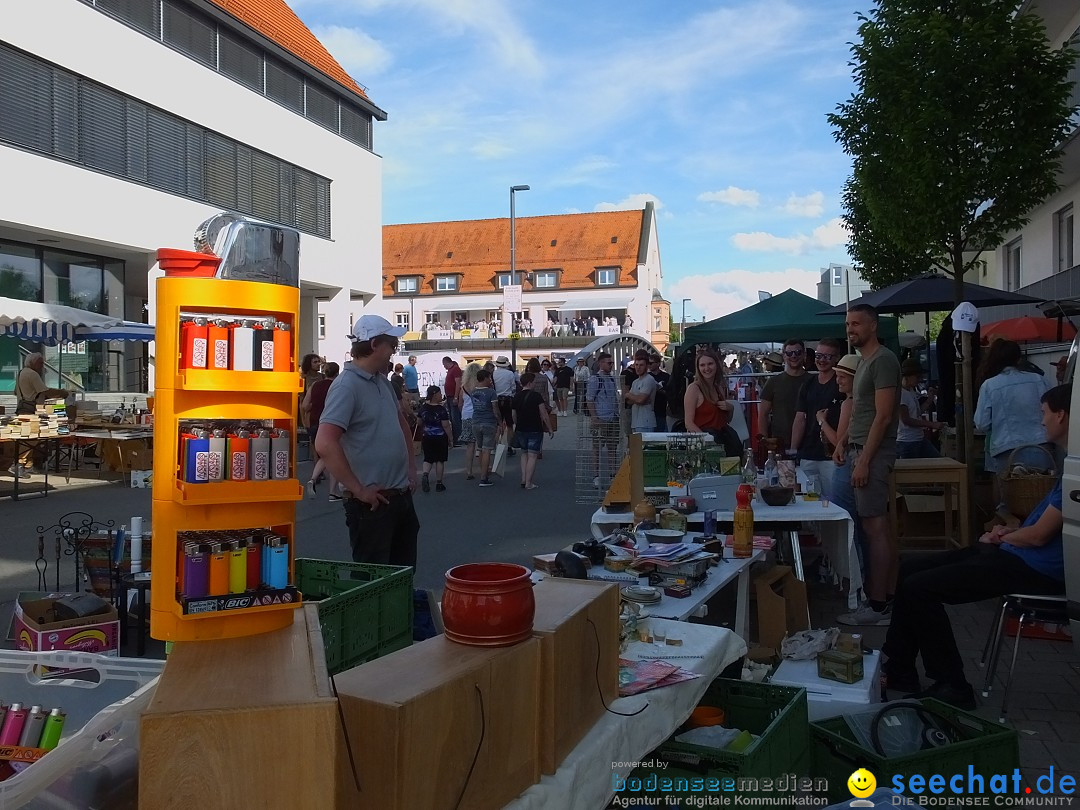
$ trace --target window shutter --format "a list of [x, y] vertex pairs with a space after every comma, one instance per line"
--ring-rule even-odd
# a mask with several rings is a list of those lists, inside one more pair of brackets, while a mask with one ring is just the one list
[[108, 173], [122, 176], [126, 174], [127, 159], [126, 150], [126, 119], [125, 100], [121, 95], [102, 86], [86, 81], [79, 83], [79, 158], [83, 164]]
[[304, 112], [304, 90], [303, 81], [300, 76], [276, 60], [269, 57], [265, 60], [266, 81], [266, 96], [301, 114]]
[[237, 166], [236, 143], [213, 132], [207, 132], [205, 140], [205, 159], [206, 199], [209, 203], [231, 209], [237, 209]]
[[148, 180], [155, 187], [178, 194], [186, 194], [186, 130], [183, 122], [174, 116], [153, 108], [148, 108], [148, 127], [149, 137], [148, 160]]
[[338, 132], [338, 105], [336, 99], [308, 82], [306, 89], [306, 117], [329, 128], [335, 132]]
[[196, 13], [170, 0], [166, 0], [163, 9], [163, 40], [186, 55], [215, 69], [217, 64], [216, 26]]
[[155, 38], [159, 37], [160, 33], [159, 0], [96, 0], [96, 6], [110, 15]]
[[47, 153], [52, 151], [53, 140], [52, 89], [51, 70], [48, 66], [10, 49], [0, 46], [0, 139], [21, 147]]
[[247, 86], [261, 93], [263, 89], [263, 58], [261, 53], [219, 30], [219, 65], [222, 73]]

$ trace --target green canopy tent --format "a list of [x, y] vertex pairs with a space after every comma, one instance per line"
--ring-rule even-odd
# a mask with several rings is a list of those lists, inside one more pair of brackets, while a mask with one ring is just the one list
[[[846, 341], [845, 318], [843, 313], [832, 316], [818, 315], [831, 305], [791, 289], [738, 311], [702, 324], [685, 329], [684, 345], [703, 344], [737, 344], [771, 342], [779, 344], [788, 339], [802, 339], [812, 342], [823, 337], [835, 337]], [[879, 339], [894, 351], [898, 351], [897, 319], [883, 316], [879, 324]]]

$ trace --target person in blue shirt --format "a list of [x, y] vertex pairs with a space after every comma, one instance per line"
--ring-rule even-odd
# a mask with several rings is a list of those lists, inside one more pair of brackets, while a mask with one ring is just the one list
[[586, 408], [590, 421], [590, 430], [592, 441], [592, 467], [596, 474], [593, 480], [593, 486], [599, 488], [606, 485], [607, 478], [613, 473], [612, 468], [606, 472], [601, 466], [601, 449], [607, 449], [608, 467], [613, 468], [620, 435], [620, 412], [618, 398], [618, 386], [612, 371], [614, 363], [612, 355], [606, 352], [602, 352], [598, 355], [596, 372], [590, 376], [586, 385]]
[[418, 370], [416, 366], [417, 358], [414, 354], [408, 357], [408, 364], [403, 368], [404, 390], [408, 402], [415, 408], [419, 405], [420, 400], [419, 393], [419, 385]]
[[[975, 545], [955, 551], [916, 556], [901, 564], [891, 623], [882, 649], [887, 658], [883, 666], [888, 689], [915, 693], [915, 697], [932, 697], [964, 709], [975, 708], [974, 690], [964, 676], [963, 664], [944, 605], [963, 604], [1012, 593], [1059, 594], [1064, 591], [1062, 491], [1060, 478], [1052, 490], [1018, 528], [999, 526], [983, 534]], [[1063, 447], [1067, 443], [1072, 384], [1054, 387], [1041, 396], [1042, 422], [1049, 440]], [[925, 674], [935, 683], [921, 692], [915, 661], [921, 655]]]

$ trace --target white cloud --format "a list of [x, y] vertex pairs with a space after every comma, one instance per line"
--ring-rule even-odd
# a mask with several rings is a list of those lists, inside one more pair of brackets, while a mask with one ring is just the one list
[[598, 178], [617, 166], [614, 161], [603, 155], [588, 155], [577, 162], [551, 179], [550, 185], [554, 187], [565, 187], [595, 183]]
[[471, 153], [477, 158], [486, 160], [497, 159], [504, 157], [510, 154], [514, 151], [512, 147], [501, 141], [496, 139], [483, 139], [470, 148]]
[[784, 237], [761, 231], [746, 233], [736, 233], [731, 240], [734, 245], [741, 250], [755, 252], [783, 252], [795, 255], [802, 255], [815, 250], [831, 249], [848, 244], [848, 233], [841, 218], [835, 218], [814, 229], [809, 235], [801, 233], [793, 236]]
[[651, 194], [645, 193], [631, 194], [618, 203], [603, 202], [599, 203], [595, 206], [594, 211], [613, 211], [636, 210], [643, 209], [646, 202], [650, 201], [654, 203], [654, 208], [658, 211], [662, 209], [663, 205], [658, 198]]
[[824, 194], [819, 191], [805, 196], [800, 196], [793, 194], [789, 196], [784, 206], [786, 212], [793, 215], [812, 218], [820, 217], [824, 212]]
[[312, 27], [312, 32], [350, 75], [362, 84], [366, 83], [365, 78], [383, 73], [393, 61], [389, 52], [380, 42], [357, 28], [332, 25]]
[[760, 204], [760, 194], [756, 191], [743, 189], [730, 185], [726, 190], [705, 192], [699, 195], [697, 199], [703, 202], [716, 202], [736, 206], [743, 206], [755, 208]]
[[[687, 303], [687, 320], [713, 319], [739, 310], [758, 302], [758, 291], [766, 291], [775, 295], [791, 288], [812, 297], [816, 297], [816, 285], [820, 278], [820, 270], [811, 270], [803, 268], [790, 268], [782, 270], [756, 271], [737, 269], [684, 277], [664, 287], [664, 297], [672, 303], [673, 315], [678, 322], [682, 315], [681, 302], [683, 298], [692, 299]], [[787, 336], [778, 336], [778, 340], [783, 340]]]

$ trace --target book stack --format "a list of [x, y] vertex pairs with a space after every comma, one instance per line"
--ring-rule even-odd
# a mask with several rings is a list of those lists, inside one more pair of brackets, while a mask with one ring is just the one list
[[37, 405], [35, 414], [29, 418], [37, 420], [38, 434], [42, 437], [53, 437], [65, 435], [69, 432], [68, 417], [64, 400], [48, 400], [44, 403]]

